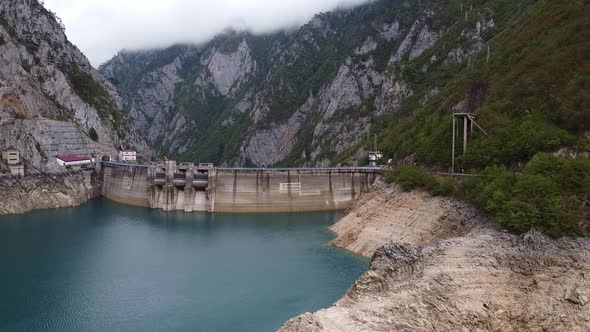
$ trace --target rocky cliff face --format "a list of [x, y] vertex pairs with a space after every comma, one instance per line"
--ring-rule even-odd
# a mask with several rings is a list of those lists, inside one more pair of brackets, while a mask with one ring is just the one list
[[58, 208], [77, 206], [84, 203], [93, 198], [99, 197], [101, 191], [100, 182], [96, 174], [92, 171], [86, 171], [65, 175], [31, 175], [21, 179], [7, 176], [0, 176], [0, 189], [2, 193], [0, 197], [0, 215], [13, 214], [20, 214], [28, 212], [32, 210]]
[[333, 243], [371, 258], [370, 269], [350, 289], [345, 296], [329, 308], [313, 313], [306, 313], [285, 323], [279, 331], [587, 331], [590, 327], [590, 279], [590, 241], [586, 239], [571, 239], [551, 240], [537, 233], [530, 233], [520, 237], [500, 231], [467, 204], [449, 198], [432, 197], [422, 192], [404, 193], [397, 188], [378, 183], [374, 192], [364, 195], [344, 218], [331, 228], [339, 235]]
[[47, 172], [57, 172], [61, 171], [54, 158], [59, 154], [78, 155], [105, 154], [115, 155], [117, 146], [135, 147], [140, 150], [147, 150], [144, 141], [128, 127], [120, 111], [121, 100], [112, 84], [93, 68], [87, 59], [66, 37], [58, 19], [35, 0], [16, 0], [0, 2], [0, 147], [11, 147], [19, 150], [29, 167]]
[[[431, 2], [426, 4], [380, 0], [352, 10], [342, 10], [318, 15], [297, 31], [255, 36], [245, 33], [229, 33], [201, 46], [176, 46], [163, 50], [140, 52], [121, 52], [99, 70], [114, 83], [123, 97], [123, 110], [152, 144], [154, 152], [235, 165], [272, 165], [276, 164], [301, 165], [325, 165], [344, 162], [357, 163], [364, 146], [369, 147], [367, 136], [383, 115], [400, 113], [407, 96], [425, 100], [439, 92], [437, 86], [425, 88], [418, 85], [418, 77], [405, 77], [401, 69], [408, 63], [427, 57], [429, 63], [422, 68], [424, 73], [430, 72], [432, 67], [454, 64], [466, 64], [470, 58], [486, 47], [481, 35], [494, 27], [494, 13], [490, 11], [463, 10], [445, 3]], [[458, 17], [447, 19], [456, 9]]]

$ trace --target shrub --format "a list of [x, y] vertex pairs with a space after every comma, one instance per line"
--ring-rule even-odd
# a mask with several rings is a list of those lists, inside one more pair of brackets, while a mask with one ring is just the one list
[[500, 224], [518, 233], [524, 233], [531, 229], [541, 230], [546, 234], [553, 237], [558, 237], [566, 235], [579, 235], [580, 231], [571, 215], [567, 213], [567, 208], [564, 202], [564, 197], [558, 184], [549, 178], [541, 175], [526, 175], [518, 179], [514, 187], [514, 193], [512, 198], [498, 214], [497, 219]]
[[581, 157], [573, 159], [569, 158], [555, 156], [550, 154], [542, 153], [536, 155], [527, 165], [525, 169], [525, 174], [536, 175], [541, 175], [549, 178], [559, 184], [564, 192], [568, 192], [579, 197], [579, 199], [585, 201], [590, 199], [590, 159]]
[[411, 166], [400, 166], [392, 170], [387, 176], [387, 182], [391, 183], [395, 182], [401, 186], [405, 191], [409, 191], [417, 187], [425, 187], [427, 182], [431, 181], [430, 174], [421, 169], [417, 167]]
[[511, 199], [513, 186], [516, 181], [516, 175], [508, 170], [503, 166], [493, 166], [487, 168], [476, 176], [466, 179], [462, 184], [462, 189], [466, 197], [478, 206], [493, 215], [503, 208], [507, 201]]
[[48, 159], [47, 158], [39, 142], [36, 142], [35, 147], [37, 151], [38, 151], [40, 156], [44, 159]]
[[439, 176], [434, 176], [435, 181], [434, 182], [434, 186], [430, 188], [429, 189], [432, 195], [437, 196], [447, 196], [452, 194], [454, 190], [454, 182], [452, 178]]
[[489, 213], [501, 225], [517, 233], [522, 233], [535, 229], [555, 238], [563, 236], [576, 236], [583, 235], [588, 226], [590, 187], [590, 159], [581, 157], [575, 159], [556, 156], [545, 153], [541, 153], [534, 156], [524, 169], [523, 176], [517, 176], [502, 166], [489, 167], [476, 176], [465, 181], [462, 186], [463, 191], [466, 197]]
[[538, 116], [528, 116], [521, 120], [513, 122], [511, 125], [497, 130], [495, 135], [489, 138], [474, 141], [474, 143], [469, 150], [466, 161], [468, 167], [481, 167], [487, 165], [501, 164], [508, 165], [515, 161], [525, 161], [530, 160], [538, 151], [553, 151], [563, 146], [568, 146], [573, 144], [575, 140], [569, 133], [553, 125], [548, 123]]
[[435, 196], [440, 195], [448, 195], [452, 193], [454, 189], [454, 183], [452, 179], [434, 175], [431, 173], [421, 168], [414, 166], [398, 166], [386, 175], [386, 181], [389, 183], [395, 182], [401, 186], [406, 191], [421, 187], [425, 189]]

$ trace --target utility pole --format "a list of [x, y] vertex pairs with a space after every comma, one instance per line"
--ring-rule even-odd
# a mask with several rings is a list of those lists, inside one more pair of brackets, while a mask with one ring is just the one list
[[466, 115], [463, 119], [463, 158], [465, 158], [467, 150], [468, 132], [468, 122], [469, 120], [467, 116]]
[[377, 148], [377, 136], [375, 133], [374, 138], [373, 151], [378, 151]]
[[464, 160], [466, 156], [468, 144], [468, 138], [473, 136], [474, 125], [486, 136], [488, 136], [487, 132], [481, 127], [477, 124], [475, 120], [476, 116], [472, 113], [453, 113], [452, 144], [452, 174], [456, 173], [455, 172], [455, 167], [456, 145], [456, 139], [458, 134], [460, 135], [459, 127], [462, 121], [463, 139], [463, 146], [462, 155]]
[[455, 114], [453, 114], [453, 155], [451, 159], [451, 174], [455, 174], [455, 135], [456, 121]]

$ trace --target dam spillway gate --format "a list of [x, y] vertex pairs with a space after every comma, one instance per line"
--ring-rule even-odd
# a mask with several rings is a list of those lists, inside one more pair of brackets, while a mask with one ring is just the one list
[[108, 199], [124, 204], [159, 209], [166, 211], [205, 212], [284, 212], [307, 211], [338, 210], [348, 208], [360, 194], [367, 192], [382, 170], [377, 168], [362, 167], [350, 168], [220, 168], [196, 166], [188, 163], [157, 165], [142, 165], [111, 162], [102, 162], [102, 195]]

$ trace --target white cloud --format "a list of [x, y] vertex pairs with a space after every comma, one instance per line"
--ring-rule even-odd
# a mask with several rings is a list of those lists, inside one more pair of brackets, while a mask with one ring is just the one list
[[67, 37], [84, 52], [95, 66], [101, 64], [122, 49], [140, 49], [164, 47], [177, 43], [200, 43], [206, 41], [229, 27], [240, 30], [246, 29], [256, 33], [260, 33], [299, 26], [305, 23], [316, 13], [328, 11], [340, 6], [355, 6], [369, 0], [45, 0], [46, 7], [55, 12], [65, 22]]

